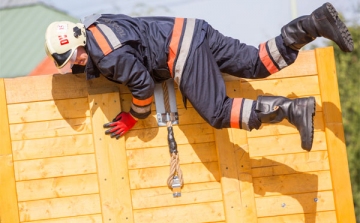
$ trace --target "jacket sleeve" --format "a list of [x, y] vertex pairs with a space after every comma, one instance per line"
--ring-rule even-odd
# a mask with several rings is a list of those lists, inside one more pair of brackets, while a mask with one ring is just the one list
[[142, 119], [146, 118], [151, 112], [151, 106], [153, 98], [154, 88], [155, 84], [151, 76], [137, 54], [138, 54], [136, 50], [130, 46], [124, 45], [103, 58], [98, 64], [98, 67], [101, 73], [108, 78], [116, 82], [121, 83], [127, 86], [133, 95], [130, 112], [133, 116], [137, 118]]

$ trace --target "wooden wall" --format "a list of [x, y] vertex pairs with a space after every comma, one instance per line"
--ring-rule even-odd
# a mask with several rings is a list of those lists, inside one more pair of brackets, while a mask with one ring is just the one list
[[265, 125], [258, 131], [247, 132], [236, 129], [215, 130], [204, 121], [190, 105], [188, 109], [184, 108], [179, 91], [177, 89], [177, 102], [181, 124], [174, 127], [185, 184], [180, 198], [172, 198], [172, 192], [166, 185], [169, 169], [169, 157], [165, 127], [157, 127], [154, 105], [151, 117], [138, 122], [135, 127], [119, 140], [111, 139], [105, 135], [102, 125], [112, 119], [121, 110], [128, 111], [132, 95], [124, 86], [114, 84], [102, 78], [86, 82], [84, 75], [59, 75], [39, 76], [10, 79], [0, 79], [0, 219], [0, 223], [31, 222], [38, 223], [137, 222], [257, 222], [261, 223], [276, 222], [355, 222], [355, 218], [344, 137], [335, 66], [332, 47], [301, 52], [295, 64], [266, 79], [258, 80], [240, 80], [224, 74], [229, 97], [242, 97], [254, 99], [261, 94], [286, 96], [292, 98], [308, 96], [315, 96], [317, 103], [315, 121], [315, 135], [313, 149], [310, 153], [301, 149], [299, 133], [287, 121], [274, 125]]

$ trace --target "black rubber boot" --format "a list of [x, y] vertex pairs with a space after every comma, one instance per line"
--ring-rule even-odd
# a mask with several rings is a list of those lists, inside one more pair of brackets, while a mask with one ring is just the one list
[[314, 130], [313, 123], [313, 117], [315, 114], [315, 97], [301, 98], [292, 100], [284, 97], [278, 96], [259, 96], [257, 99], [255, 111], [259, 119], [263, 123], [277, 123], [283, 120], [284, 118], [288, 120], [291, 124], [295, 126], [299, 132], [301, 137], [301, 145], [304, 150], [310, 151], [312, 147]]
[[292, 21], [286, 25], [282, 27], [281, 34], [286, 45], [295, 50], [299, 50], [300, 48], [314, 40], [317, 37], [324, 37], [333, 41], [339, 46], [342, 51], [346, 52], [350, 52], [354, 50], [353, 41], [351, 35], [346, 26], [340, 19], [336, 10], [330, 3], [326, 3], [311, 13], [311, 15], [305, 16], [300, 17]]

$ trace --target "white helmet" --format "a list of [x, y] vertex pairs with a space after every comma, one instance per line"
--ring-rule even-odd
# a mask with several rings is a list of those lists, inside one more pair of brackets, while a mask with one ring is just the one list
[[86, 35], [85, 28], [84, 24], [80, 23], [74, 23], [67, 21], [57, 21], [59, 22], [54, 22], [49, 25], [46, 31], [45, 38], [45, 50], [47, 54], [54, 62], [60, 73], [66, 73], [70, 71], [72, 66], [76, 59], [77, 53], [77, 48], [80, 46], [85, 46], [86, 42]]

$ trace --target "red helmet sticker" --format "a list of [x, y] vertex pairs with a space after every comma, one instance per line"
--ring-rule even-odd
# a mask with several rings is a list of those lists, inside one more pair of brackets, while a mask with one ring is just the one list
[[58, 35], [58, 40], [59, 38], [60, 45], [65, 45], [69, 43], [69, 41], [67, 37], [68, 36], [64, 34], [62, 35]]

